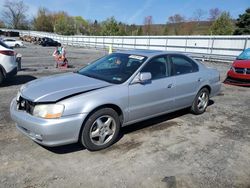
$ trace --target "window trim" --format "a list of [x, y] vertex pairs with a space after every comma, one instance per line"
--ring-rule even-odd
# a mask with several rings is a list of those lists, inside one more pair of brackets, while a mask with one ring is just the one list
[[[152, 62], [153, 59], [160, 58], [162, 57], [166, 59], [166, 62], [168, 62], [169, 61], [167, 55], [168, 54], [163, 54], [159, 55], [152, 57], [143, 65], [139, 71], [139, 73], [140, 73], [144, 72], [142, 70], [148, 63]], [[165, 75], [167, 76], [161, 78], [151, 79], [152, 81], [156, 80], [163, 79], [170, 77], [172, 75], [167, 75], [169, 76]], [[164, 62], [166, 69], [167, 72], [167, 67], [166, 63], [165, 63]], [[172, 67], [171, 68], [172, 70]]]
[[[172, 76], [178, 76], [183, 75], [190, 74], [194, 73], [199, 72], [199, 65], [193, 60], [189, 57], [185, 55], [181, 54], [168, 54], [168, 57], [171, 64], [171, 70], [172, 70], [171, 72]], [[192, 72], [185, 73], [179, 74], [175, 74], [175, 67], [173, 62], [172, 59], [173, 56], [177, 57], [181, 57], [181, 58], [185, 59], [193, 65], [193, 69], [194, 67], [195, 69], [194, 65], [195, 66], [197, 67], [195, 68], [198, 69]]]

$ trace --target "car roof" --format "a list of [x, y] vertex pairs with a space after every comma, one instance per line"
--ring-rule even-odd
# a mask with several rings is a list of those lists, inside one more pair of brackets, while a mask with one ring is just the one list
[[179, 52], [166, 51], [154, 50], [144, 50], [136, 49], [134, 50], [120, 50], [115, 53], [118, 53], [131, 54], [144, 56], [148, 57], [152, 57], [160, 55], [171, 54], [183, 54]]

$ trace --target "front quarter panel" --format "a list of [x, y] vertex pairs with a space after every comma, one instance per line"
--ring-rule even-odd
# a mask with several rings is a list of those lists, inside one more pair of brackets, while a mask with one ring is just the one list
[[123, 84], [125, 85], [114, 85], [104, 88], [75, 96], [64, 100], [59, 102], [59, 103], [64, 105], [65, 107], [64, 113], [63, 116], [65, 116], [82, 113], [87, 114], [88, 114], [98, 107], [109, 104], [115, 105], [119, 107], [122, 111], [124, 118], [124, 122], [127, 121], [128, 115], [128, 89], [127, 85]]

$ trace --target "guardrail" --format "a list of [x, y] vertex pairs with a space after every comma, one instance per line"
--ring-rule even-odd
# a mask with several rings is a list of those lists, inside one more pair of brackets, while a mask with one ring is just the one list
[[148, 49], [169, 51], [173, 51], [182, 52], [187, 54], [195, 58], [204, 60], [223, 61], [227, 61], [231, 62], [243, 50], [250, 47], [250, 35], [238, 36], [85, 36], [81, 35], [67, 36], [51, 33], [34, 31], [16, 30], [11, 31], [18, 31], [21, 36], [26, 35], [37, 37], [48, 37], [61, 42], [66, 45], [81, 47], [94, 48], [108, 48], [111, 44], [114, 49]]

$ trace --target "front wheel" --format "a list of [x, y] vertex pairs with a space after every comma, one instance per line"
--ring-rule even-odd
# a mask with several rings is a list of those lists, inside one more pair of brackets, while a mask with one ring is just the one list
[[209, 92], [207, 88], [202, 88], [198, 93], [195, 98], [192, 105], [191, 110], [191, 112], [197, 115], [201, 114], [205, 112], [209, 102]]
[[119, 134], [120, 130], [120, 125], [121, 125], [119, 117], [117, 113], [117, 112], [110, 108], [104, 108], [95, 112], [91, 115], [89, 117], [83, 126], [83, 128], [80, 135], [80, 141], [83, 146], [87, 149], [91, 151], [95, 151], [103, 149], [108, 147], [112, 145], [116, 140]]

